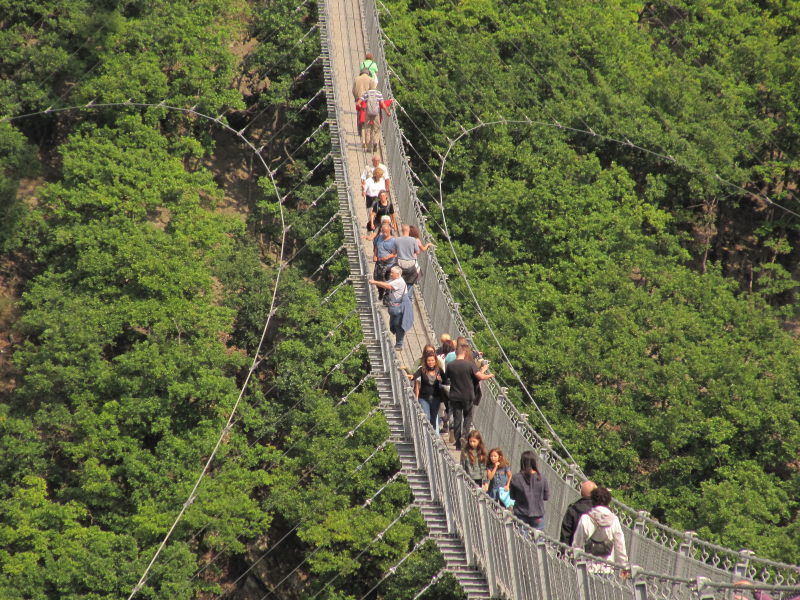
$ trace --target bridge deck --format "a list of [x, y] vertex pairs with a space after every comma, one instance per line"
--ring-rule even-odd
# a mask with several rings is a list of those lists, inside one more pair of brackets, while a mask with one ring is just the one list
[[[352, 96], [352, 84], [367, 48], [363, 32], [360, 0], [330, 0], [328, 4], [330, 17], [331, 42], [333, 46], [333, 66], [335, 77], [337, 98], [351, 102], [340, 107], [340, 111], [346, 116], [339, 124], [340, 135], [346, 144], [346, 170], [351, 190], [360, 191], [360, 175], [364, 168], [370, 161], [372, 153], [364, 151], [358, 135], [356, 111]], [[428, 328], [429, 322], [421, 294], [416, 293], [414, 300], [414, 327], [407, 334], [400, 362], [412, 370], [416, 367], [424, 345], [436, 342], [435, 336]], [[356, 196], [355, 201], [358, 221], [364, 234], [366, 234], [367, 212], [361, 199]], [[368, 258], [372, 260], [372, 244], [365, 241], [365, 248]], [[382, 143], [379, 154], [383, 157], [384, 147]], [[392, 199], [397, 211], [397, 198]], [[385, 311], [381, 311], [384, 317], [389, 322]]]
[[[663, 526], [642, 513], [618, 503], [614, 505], [622, 522], [632, 564], [640, 565], [649, 579], [638, 582], [636, 594], [627, 581], [615, 578], [592, 580], [593, 593], [577, 592], [587, 582], [572, 562], [562, 560], [563, 550], [556, 542], [561, 514], [576, 497], [576, 482], [582, 473], [554, 450], [550, 442], [540, 436], [499, 386], [487, 385], [484, 394], [487, 398], [475, 415], [476, 423], [489, 443], [505, 447], [515, 464], [522, 451], [532, 449], [540, 456], [539, 468], [550, 483], [546, 536], [536, 537], [472, 485], [439, 440], [430, 438], [430, 428], [397, 370], [398, 363], [415, 368], [423, 345], [434, 340], [428, 323], [436, 323], [437, 332], [468, 333], [447, 287], [446, 278], [434, 255], [422, 255], [423, 279], [419, 287], [428, 301], [427, 310], [420, 293], [415, 294], [415, 327], [408, 333], [406, 347], [398, 357], [392, 349], [393, 341], [379, 339], [388, 319], [384, 307], [374, 306], [364, 279], [371, 267], [372, 247], [367, 243], [362, 254], [358, 245], [359, 233], [364, 235], [367, 214], [360, 193], [360, 173], [371, 157], [362, 148], [357, 134], [356, 113], [350, 88], [366, 49], [374, 52], [381, 78], [387, 75], [377, 10], [373, 0], [321, 0], [323, 55], [339, 200], [353, 282], [366, 343], [384, 410], [405, 471], [435, 538], [437, 510], [442, 509], [447, 523], [447, 536], [456, 535], [460, 541], [437, 539], [449, 566], [471, 598], [485, 597], [484, 590], [514, 598], [574, 597], [611, 598], [688, 598], [698, 576], [719, 582], [739, 580], [745, 575], [764, 583], [796, 583], [800, 574], [798, 567], [760, 559], [699, 540], [695, 536]], [[400, 197], [392, 197], [397, 215], [423, 228], [425, 219], [415, 201], [413, 178], [403, 155], [403, 142], [396, 120], [384, 124], [383, 162], [390, 166], [394, 189], [400, 191]], [[487, 580], [470, 592], [474, 574], [460, 571], [461, 563], [481, 569]], [[546, 582], [540, 578], [543, 569], [558, 573], [557, 581]], [[729, 598], [729, 590], [720, 586], [713, 597]], [[652, 595], [644, 588], [653, 583]], [[385, 147], [393, 149], [387, 157]], [[383, 79], [381, 89], [388, 89]]]

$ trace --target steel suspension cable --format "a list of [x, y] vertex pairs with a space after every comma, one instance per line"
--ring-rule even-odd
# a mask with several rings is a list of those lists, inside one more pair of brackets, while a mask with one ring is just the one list
[[[410, 504], [400, 512], [400, 513], [391, 523], [369, 542], [365, 548], [353, 559], [356, 560], [362, 556], [373, 544], [382, 539], [385, 534], [398, 522], [416, 506], [414, 504]], [[309, 600], [313, 600], [332, 583], [339, 577], [341, 573], [338, 573], [325, 583], [322, 588], [315, 593]]]
[[366, 593], [361, 596], [359, 600], [364, 600], [387, 579], [387, 578], [396, 573], [397, 569], [413, 554], [426, 543], [431, 540], [430, 536], [425, 536], [418, 542], [414, 546], [411, 550], [407, 553], [386, 572]]
[[[290, 577], [319, 551], [321, 547], [317, 547], [276, 584], [263, 596], [258, 600], [265, 600], [270, 596]], [[374, 500], [392, 483], [403, 474], [402, 471], [398, 471], [377, 491], [368, 499], [358, 507], [359, 510], [368, 508]], [[373, 457], [375, 452], [363, 462], [365, 463]], [[388, 442], [384, 442], [381, 446], [385, 446]]]

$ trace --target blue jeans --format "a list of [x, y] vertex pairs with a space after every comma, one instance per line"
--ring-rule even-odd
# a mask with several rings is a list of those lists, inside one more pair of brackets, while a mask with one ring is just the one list
[[389, 305], [388, 309], [390, 325], [390, 331], [395, 334], [397, 346], [402, 346], [404, 341], [405, 333], [402, 327], [403, 313], [402, 306], [393, 306]]
[[544, 530], [544, 524], [543, 517], [534, 517], [518, 515], [514, 515], [525, 523], [529, 525], [533, 528], [539, 530]]
[[428, 416], [430, 422], [434, 429], [438, 432], [437, 425], [437, 421], [440, 402], [440, 398], [428, 398], [420, 397], [419, 401], [424, 413]]

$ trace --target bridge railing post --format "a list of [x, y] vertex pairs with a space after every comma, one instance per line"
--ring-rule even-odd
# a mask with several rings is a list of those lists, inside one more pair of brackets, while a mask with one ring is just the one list
[[554, 598], [551, 577], [549, 559], [545, 541], [541, 536], [541, 532], [535, 531], [534, 533], [536, 537], [535, 543], [537, 562], [537, 566], [539, 573], [539, 579], [542, 592], [541, 596], [542, 600], [560, 600]]
[[645, 545], [640, 542], [646, 533], [644, 533], [647, 521], [649, 515], [647, 511], [638, 511], [636, 519], [631, 530], [630, 542], [628, 546], [628, 551], [629, 559], [632, 563], [641, 564], [649, 564], [643, 555], [646, 553]]
[[509, 559], [511, 570], [511, 591], [513, 596], [513, 600], [524, 600], [522, 578], [524, 575], [521, 565], [523, 560], [518, 554], [518, 546], [514, 530], [513, 518], [509, 516], [504, 521], [504, 531], [506, 543], [506, 551]]
[[638, 581], [634, 583], [634, 600], [648, 600], [648, 592], [647, 585], [645, 581]]
[[689, 558], [691, 554], [694, 537], [696, 536], [696, 532], [692, 531], [686, 531], [684, 534], [684, 539], [679, 545], [677, 553], [672, 575], [676, 577], [682, 577], [686, 575]]
[[588, 570], [588, 563], [584, 560], [578, 560], [576, 564], [577, 589], [578, 591], [578, 600], [592, 600], [592, 596], [590, 584], [590, 578]]
[[735, 582], [741, 579], [745, 579], [749, 578], [748, 572], [751, 559], [755, 553], [748, 549], [742, 549], [739, 553], [739, 557], [733, 570], [733, 576], [732, 580]]

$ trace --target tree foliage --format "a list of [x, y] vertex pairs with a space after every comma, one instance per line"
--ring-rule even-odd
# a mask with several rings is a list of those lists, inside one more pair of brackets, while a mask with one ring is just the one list
[[[795, 11], [782, 5], [739, 2], [676, 3], [416, 2], [387, 2], [384, 17], [395, 91], [411, 120], [403, 121], [412, 144], [437, 171], [449, 141], [471, 126], [507, 118], [513, 122], [480, 127], [456, 143], [445, 164], [444, 205], [448, 228], [465, 272], [493, 329], [540, 405], [589, 475], [619, 490], [624, 499], [676, 527], [700, 531], [706, 538], [791, 562], [800, 560], [798, 537], [800, 364], [794, 328], [798, 218], [766, 203], [761, 193], [795, 210], [797, 132], [792, 118], [798, 102], [796, 79], [791, 74], [798, 42]], [[449, 278], [482, 348], [492, 356], [494, 342], [459, 278]], [[424, 166], [416, 166], [426, 188], [438, 199], [438, 185]], [[438, 207], [421, 191], [437, 227], [443, 227]], [[445, 243], [437, 251], [447, 269], [455, 269]], [[511, 380], [508, 370], [498, 366], [502, 380]]]
[[[13, 303], [13, 381], [0, 399], [0, 595], [4, 598], [119, 598], [128, 596], [184, 503], [220, 434], [220, 451], [138, 596], [170, 599], [233, 595], [244, 585], [275, 586], [280, 598], [318, 593], [324, 598], [359, 598], [424, 535], [421, 516], [414, 512], [396, 522], [378, 542], [371, 540], [393, 522], [412, 498], [402, 479], [385, 485], [400, 467], [377, 406], [351, 290], [338, 286], [348, 274], [344, 256], [318, 269], [342, 243], [330, 186], [332, 176], [323, 102], [313, 100], [321, 84], [314, 6], [281, 0], [266, 10], [234, 0], [86, 3], [72, 0], [29, 4], [2, 3], [0, 113], [15, 115], [78, 103], [161, 103], [206, 113], [258, 145], [274, 179], [237, 135], [190, 112], [174, 112], [158, 106], [51, 112], [0, 126], [0, 251], [17, 287], [2, 287]], [[430, 546], [419, 552], [429, 567], [401, 571], [409, 587], [396, 597], [411, 596], [439, 567], [440, 557]], [[224, 428], [264, 332], [264, 343], [230, 431]], [[271, 327], [264, 331], [279, 266], [283, 265]], [[280, 548], [266, 562], [276, 569], [258, 570], [265, 548]], [[300, 566], [296, 579], [277, 589], [280, 578]]]

